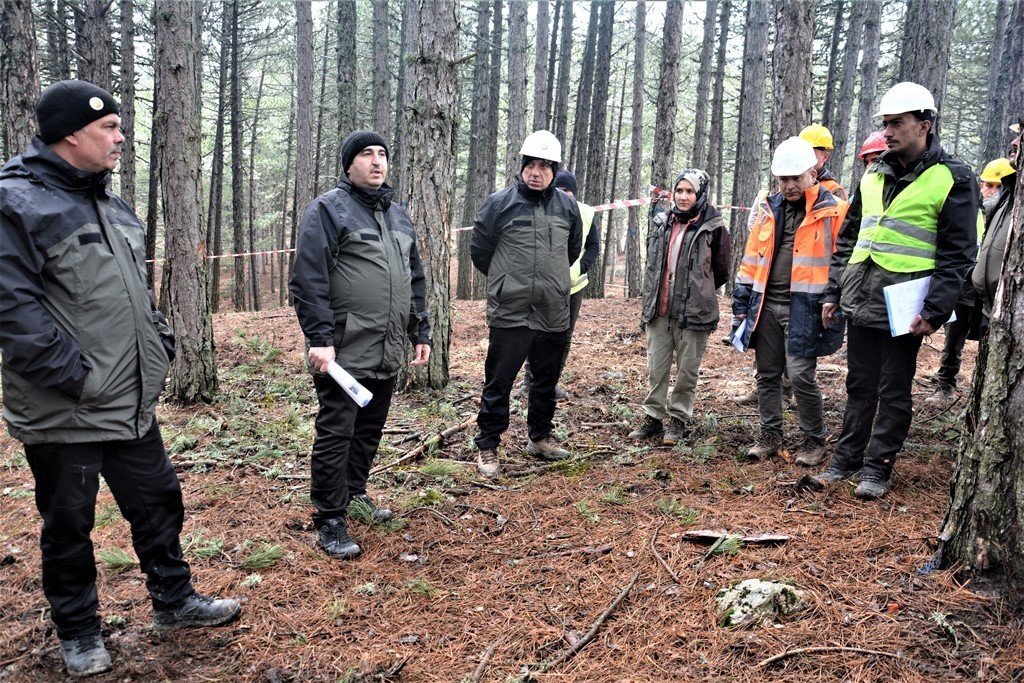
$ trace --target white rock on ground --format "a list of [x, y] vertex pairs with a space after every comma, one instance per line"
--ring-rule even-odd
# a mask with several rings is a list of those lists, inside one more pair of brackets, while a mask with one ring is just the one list
[[806, 608], [807, 603], [803, 593], [791, 582], [783, 580], [745, 579], [720, 590], [716, 598], [720, 616], [719, 622], [721, 626], [732, 627], [748, 625], [765, 621], [780, 621]]

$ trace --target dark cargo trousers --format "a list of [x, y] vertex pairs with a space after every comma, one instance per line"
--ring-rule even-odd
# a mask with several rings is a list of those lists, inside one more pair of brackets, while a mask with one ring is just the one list
[[93, 528], [100, 473], [107, 483], [122, 514], [130, 525], [133, 544], [155, 608], [169, 608], [193, 593], [189, 567], [183, 558], [179, 540], [184, 514], [180, 482], [164, 449], [158, 425], [155, 419], [149, 432], [140, 439], [132, 440], [62, 444], [25, 445], [26, 456], [34, 476], [36, 505], [43, 519], [41, 537], [42, 583], [59, 639], [66, 639], [95, 634], [100, 630], [96, 584], [96, 568], [90, 534]]
[[502, 328], [491, 327], [485, 366], [485, 379], [477, 421], [479, 433], [474, 442], [480, 450], [499, 447], [502, 433], [508, 429], [510, 420], [509, 403], [511, 390], [515, 379], [525, 360], [529, 360], [532, 372], [527, 422], [529, 438], [536, 441], [546, 438], [552, 430], [552, 421], [556, 405], [555, 389], [560, 375], [564, 351], [569, 339], [569, 332], [544, 332], [532, 330], [526, 327]]
[[313, 515], [314, 524], [319, 527], [328, 520], [344, 518], [350, 498], [365, 493], [368, 476], [382, 436], [382, 431], [388, 415], [396, 378], [380, 380], [364, 379], [359, 380], [373, 395], [372, 401], [364, 408], [360, 408], [328, 374], [315, 373], [313, 378], [320, 406], [315, 422], [316, 435], [312, 449], [310, 498], [315, 509]]

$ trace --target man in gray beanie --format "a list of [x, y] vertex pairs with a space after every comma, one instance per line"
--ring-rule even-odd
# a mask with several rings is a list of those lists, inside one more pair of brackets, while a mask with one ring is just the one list
[[69, 675], [84, 676], [110, 670], [113, 665], [101, 638], [91, 534], [101, 473], [131, 529], [133, 544], [152, 600], [155, 627], [214, 626], [232, 621], [240, 612], [239, 601], [210, 598], [196, 593], [179, 541], [185, 511], [179, 481], [163, 445], [154, 410], [174, 351], [174, 338], [145, 285], [145, 231], [130, 207], [107, 189], [123, 143], [117, 104], [109, 93], [89, 82], [59, 81], [44, 90], [37, 103], [38, 136], [0, 171], [0, 350], [2, 354], [3, 414], [12, 436], [21, 440], [35, 480], [35, 501], [43, 521], [41, 537], [42, 583]]
[[[349, 535], [345, 518], [359, 516], [365, 521], [383, 522], [393, 517], [390, 511], [373, 503], [365, 488], [389, 410], [397, 374], [406, 357], [405, 337], [414, 347], [413, 366], [426, 365], [430, 355], [430, 331], [425, 300], [425, 280], [414, 228], [406, 212], [392, 200], [393, 191], [386, 183], [389, 155], [386, 141], [374, 131], [354, 131], [344, 140], [341, 151], [342, 177], [337, 187], [315, 199], [306, 209], [299, 228], [295, 261], [290, 287], [298, 319], [307, 343], [309, 364], [319, 403], [311, 462], [311, 498], [318, 545], [333, 559], [354, 559], [362, 549]], [[326, 372], [333, 361], [345, 369], [374, 395], [369, 404], [360, 407]]]

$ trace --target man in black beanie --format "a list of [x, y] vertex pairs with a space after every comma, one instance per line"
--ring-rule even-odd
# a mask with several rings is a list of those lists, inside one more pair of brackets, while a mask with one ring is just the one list
[[[414, 347], [413, 366], [426, 365], [430, 355], [430, 331], [425, 300], [425, 279], [413, 225], [405, 211], [392, 201], [393, 191], [386, 183], [389, 153], [384, 139], [373, 131], [355, 131], [345, 138], [341, 151], [342, 177], [337, 187], [315, 199], [305, 210], [299, 229], [294, 270], [289, 284], [298, 319], [307, 342], [309, 364], [319, 403], [311, 462], [311, 499], [318, 544], [334, 559], [353, 559], [362, 551], [347, 531], [346, 516], [359, 517], [364, 521], [385, 522], [393, 516], [390, 511], [373, 503], [365, 488], [389, 409], [398, 371], [406, 359], [405, 336]], [[368, 405], [360, 406], [326, 373], [333, 362], [344, 368], [374, 395]]]
[[487, 319], [489, 327], [489, 343], [485, 366], [485, 380], [477, 423], [478, 472], [484, 477], [496, 477], [500, 468], [498, 449], [502, 435], [509, 427], [509, 401], [514, 378], [528, 359], [533, 375], [529, 395], [527, 453], [553, 461], [570, 455], [552, 435], [556, 393], [565, 347], [568, 343], [570, 319], [570, 267], [581, 253], [583, 226], [580, 209], [574, 197], [554, 189], [553, 181], [561, 159], [561, 145], [552, 133], [541, 130], [528, 135], [521, 148], [521, 173], [515, 184], [489, 196], [475, 218], [470, 251], [474, 266], [488, 278]]
[[180, 483], [164, 449], [154, 410], [174, 351], [174, 339], [145, 284], [145, 232], [129, 205], [108, 191], [111, 170], [116, 166], [123, 141], [117, 104], [108, 92], [90, 83], [75, 80], [57, 82], [44, 90], [37, 103], [39, 134], [24, 153], [9, 161], [0, 172], [0, 351], [2, 355], [3, 413], [11, 435], [21, 440], [35, 480], [35, 500], [43, 522], [41, 537], [42, 582], [69, 675], [84, 676], [110, 670], [113, 665], [101, 638], [91, 533], [101, 473], [131, 529], [134, 546], [154, 608], [154, 625], [160, 628], [219, 625], [233, 620], [241, 610], [238, 601], [214, 599], [196, 593], [179, 541], [184, 512]]

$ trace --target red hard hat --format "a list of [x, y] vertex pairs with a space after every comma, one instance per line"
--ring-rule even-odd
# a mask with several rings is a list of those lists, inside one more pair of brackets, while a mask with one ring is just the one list
[[867, 154], [874, 153], [881, 153], [887, 150], [887, 145], [885, 137], [881, 131], [874, 131], [864, 141], [860, 150], [857, 155], [859, 159], [863, 160]]

